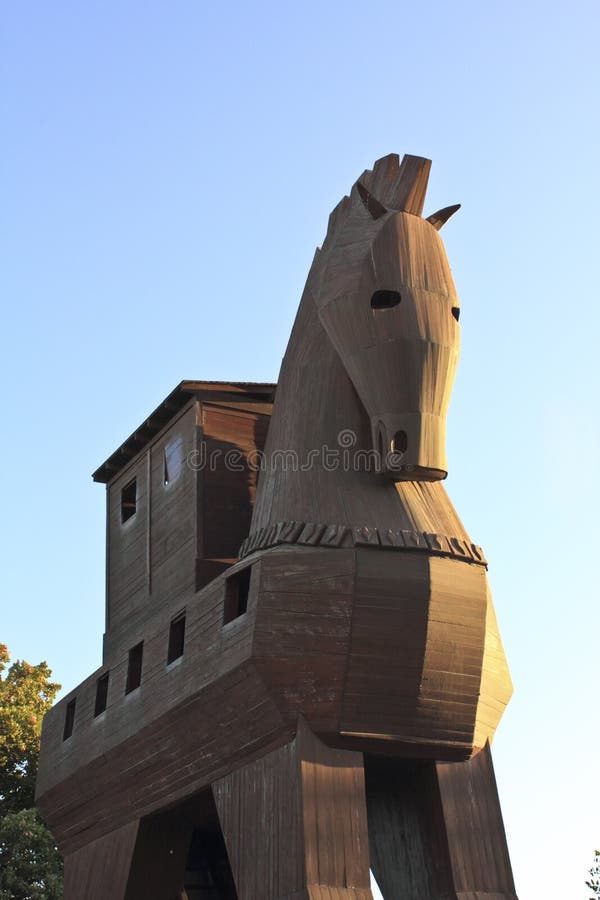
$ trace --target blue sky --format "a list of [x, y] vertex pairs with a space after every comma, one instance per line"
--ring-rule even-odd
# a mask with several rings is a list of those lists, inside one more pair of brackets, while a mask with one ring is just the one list
[[433, 158], [426, 214], [454, 202], [464, 206], [442, 232], [461, 299], [462, 353], [449, 419], [449, 494], [475, 540], [484, 547], [516, 693], [494, 744], [497, 775], [520, 900], [583, 900], [589, 895], [583, 884], [600, 836], [598, 781], [598, 588], [595, 564], [600, 544], [598, 476], [599, 235], [598, 8], [597, 2], [415, 3], [263, 3], [139, 2], [22, 2], [4, 7], [0, 29], [0, 72], [3, 136], [0, 360], [4, 397], [1, 485], [2, 495], [1, 637], [15, 656], [48, 661], [58, 680], [70, 689], [99, 664], [103, 629], [104, 491], [89, 475], [181, 379], [275, 380], [314, 248], [323, 238], [329, 212], [366, 166], [391, 151]]

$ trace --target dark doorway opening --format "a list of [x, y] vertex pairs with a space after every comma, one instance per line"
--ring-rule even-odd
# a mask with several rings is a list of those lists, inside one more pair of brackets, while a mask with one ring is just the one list
[[235, 884], [211, 789], [205, 790], [166, 810], [144, 818], [140, 824], [125, 900], [220, 900], [238, 900]]
[[187, 860], [184, 885], [186, 900], [238, 900], [234, 881], [223, 837], [218, 827], [209, 831], [204, 827], [194, 829]]

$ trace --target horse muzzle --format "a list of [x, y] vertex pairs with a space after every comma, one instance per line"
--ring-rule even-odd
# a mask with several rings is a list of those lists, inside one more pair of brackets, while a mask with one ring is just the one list
[[406, 413], [408, 414], [383, 415], [372, 420], [373, 441], [376, 454], [379, 472], [393, 481], [437, 481], [445, 479], [447, 475], [447, 461], [445, 451], [446, 423], [443, 417], [425, 413]]

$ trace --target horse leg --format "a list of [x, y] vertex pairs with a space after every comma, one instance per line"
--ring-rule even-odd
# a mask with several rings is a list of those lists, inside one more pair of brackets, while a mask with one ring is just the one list
[[183, 896], [183, 878], [192, 830], [189, 822], [175, 812], [133, 821], [113, 831], [65, 857], [64, 900], [165, 900], [180, 900]]
[[442, 813], [442, 822], [447, 846], [454, 889], [459, 900], [517, 900], [505, 833], [496, 784], [490, 747], [487, 743], [485, 748], [467, 763], [437, 763], [436, 770]]
[[366, 807], [362, 754], [331, 749], [322, 743], [301, 719], [294, 740], [216, 782], [213, 791], [238, 895], [238, 900], [371, 900]]
[[385, 898], [405, 898], [409, 900], [516, 900], [516, 896], [489, 748], [488, 746], [470, 761], [461, 763], [446, 763], [375, 758], [367, 760], [366, 775], [370, 847], [373, 873]]
[[63, 900], [108, 900], [124, 900], [136, 844], [138, 832], [139, 820], [136, 820], [111, 832], [70, 853], [65, 854], [64, 863], [64, 885]]

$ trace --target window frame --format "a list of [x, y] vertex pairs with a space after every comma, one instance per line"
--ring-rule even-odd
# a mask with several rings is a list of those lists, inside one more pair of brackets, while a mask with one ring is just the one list
[[246, 615], [249, 606], [252, 571], [253, 565], [248, 565], [225, 578], [223, 604], [223, 616], [222, 627], [225, 627]]
[[[121, 525], [124, 525], [137, 515], [138, 507], [137, 477], [135, 474], [126, 484], [121, 487], [120, 496], [120, 517]], [[126, 494], [131, 491], [132, 486], [134, 495], [133, 500]]]
[[[183, 658], [185, 651], [186, 613], [185, 608], [171, 619], [169, 627], [169, 634], [167, 650], [167, 667], [171, 667]], [[181, 636], [177, 631], [181, 627]]]
[[143, 670], [144, 644], [143, 639], [129, 649], [128, 660], [127, 675], [125, 689], [125, 695], [131, 694], [141, 686]]

